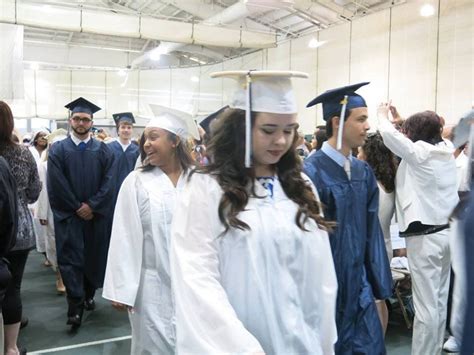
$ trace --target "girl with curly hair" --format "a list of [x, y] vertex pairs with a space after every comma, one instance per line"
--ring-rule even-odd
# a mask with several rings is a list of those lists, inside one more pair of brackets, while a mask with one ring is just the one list
[[295, 100], [292, 94], [290, 76], [306, 77], [305, 73], [285, 72], [246, 71], [242, 72], [217, 73], [213, 76], [230, 76], [239, 80], [239, 88], [229, 109], [222, 112], [213, 129], [213, 135], [208, 145], [211, 160], [209, 165], [201, 167], [193, 173], [187, 191], [176, 207], [171, 240], [171, 270], [176, 307], [177, 353], [222, 354], [288, 354], [292, 353], [331, 354], [336, 340], [335, 305], [337, 284], [327, 232], [313, 185], [302, 172], [300, 160], [295, 151], [298, 127]]
[[369, 133], [364, 145], [359, 148], [358, 158], [367, 162], [373, 170], [376, 178], [379, 189], [379, 214], [378, 214], [384, 237], [388, 257], [390, 261], [393, 256], [393, 252], [390, 231], [390, 224], [395, 211], [395, 177], [398, 163], [394, 155], [385, 145], [379, 132]]

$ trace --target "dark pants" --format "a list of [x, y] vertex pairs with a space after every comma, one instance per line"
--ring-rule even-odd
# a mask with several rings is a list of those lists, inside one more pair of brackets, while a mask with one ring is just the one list
[[12, 278], [8, 284], [3, 302], [2, 309], [3, 317], [5, 325], [14, 324], [20, 322], [22, 317], [22, 305], [20, 292], [21, 290], [21, 284], [26, 263], [29, 252], [29, 250], [23, 250], [11, 252], [5, 257], [8, 261], [10, 265], [9, 266]]

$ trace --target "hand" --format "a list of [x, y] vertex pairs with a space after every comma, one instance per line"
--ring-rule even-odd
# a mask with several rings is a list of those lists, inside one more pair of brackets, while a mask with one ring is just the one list
[[377, 116], [380, 120], [384, 119], [388, 120], [389, 119], [389, 115], [388, 114], [390, 110], [391, 104], [391, 102], [383, 102], [378, 106], [377, 111]]
[[120, 303], [118, 302], [112, 301], [111, 303], [113, 307], [117, 310], [122, 311], [133, 310], [133, 308], [125, 304]]
[[403, 123], [403, 119], [398, 112], [395, 106], [392, 106], [390, 103], [389, 109], [392, 116], [392, 123], [397, 124], [395, 125], [400, 125]]
[[48, 221], [44, 219], [39, 219], [41, 225], [44, 226], [48, 225]]
[[76, 214], [81, 218], [88, 221], [93, 219], [93, 212], [89, 205], [85, 204], [87, 203], [82, 203], [80, 208], [76, 211]]

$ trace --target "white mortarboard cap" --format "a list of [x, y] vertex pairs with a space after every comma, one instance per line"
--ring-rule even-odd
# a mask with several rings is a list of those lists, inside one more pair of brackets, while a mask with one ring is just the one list
[[49, 134], [45, 137], [50, 145], [54, 143], [62, 140], [66, 138], [68, 133], [65, 129], [61, 128], [54, 130], [53, 132]]
[[247, 77], [249, 74], [251, 81], [251, 111], [256, 112], [263, 112], [283, 114], [290, 114], [297, 113], [297, 106], [295, 97], [291, 82], [291, 78], [308, 78], [308, 74], [303, 72], [291, 71], [256, 71], [232, 71], [216, 72], [211, 74], [211, 78], [216, 78], [223, 77], [235, 79], [238, 83], [238, 87], [233, 97], [230, 107], [240, 109], [246, 110], [247, 106]]
[[160, 105], [154, 104], [149, 104], [150, 107], [155, 117], [151, 118], [146, 127], [147, 128], [152, 127], [161, 128], [175, 134], [183, 139], [187, 139], [191, 137], [199, 141], [200, 137], [197, 126], [191, 114], [185, 112]]
[[229, 106], [235, 109], [241, 109], [246, 111], [246, 138], [245, 167], [251, 167], [251, 112], [261, 112], [281, 114], [294, 114], [298, 111], [295, 97], [291, 82], [291, 78], [308, 78], [308, 74], [303, 72], [293, 71], [278, 71], [256, 70], [248, 71], [232, 71], [216, 72], [211, 74], [211, 78], [218, 78], [222, 77], [231, 78], [237, 80], [238, 86], [232, 101]]

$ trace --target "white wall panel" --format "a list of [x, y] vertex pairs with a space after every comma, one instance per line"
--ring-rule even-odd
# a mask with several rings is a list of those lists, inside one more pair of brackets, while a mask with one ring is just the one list
[[401, 114], [407, 116], [420, 111], [435, 109], [436, 66], [437, 44], [437, 27], [438, 21], [436, 15], [427, 18], [419, 16], [420, 2], [414, 2], [395, 7], [392, 10], [391, 42], [390, 59], [390, 76], [389, 95], [394, 105], [398, 107]]
[[199, 91], [199, 82], [195, 82], [190, 79], [193, 77], [199, 78], [199, 67], [195, 67], [193, 68], [173, 69], [171, 77], [171, 107], [180, 110], [193, 114], [197, 113], [198, 109]]
[[113, 119], [111, 114], [123, 112], [132, 112], [136, 115], [138, 112], [139, 104], [138, 95], [139, 75], [139, 71], [127, 71], [125, 75], [120, 75], [119, 72], [109, 71], [107, 74], [107, 118]]
[[210, 76], [211, 73], [222, 70], [222, 64], [215, 64], [217, 65], [205, 66], [201, 67], [200, 77], [199, 94], [198, 111], [200, 114], [211, 113], [215, 111], [224, 106], [222, 93], [223, 91], [223, 80], [219, 78], [213, 79]]
[[[228, 105], [231, 101], [237, 84], [236, 80], [227, 78], [217, 78], [212, 80], [218, 80], [222, 81], [223, 94], [222, 98], [223, 102], [223, 106]], [[245, 67], [242, 61], [241, 57], [226, 61], [223, 64], [223, 70], [227, 71], [228, 70], [247, 70], [249, 67]]]
[[36, 90], [37, 112], [38, 117], [51, 118], [49, 119], [67, 118], [67, 110], [63, 107], [72, 100], [71, 95], [71, 71], [40, 70], [36, 70]]
[[369, 85], [365, 86], [358, 91], [365, 99], [367, 103], [369, 112], [369, 121], [373, 126], [376, 122], [376, 108], [379, 103], [388, 99], [389, 48], [390, 10], [379, 12], [353, 22], [352, 28], [351, 43], [350, 74], [350, 83], [355, 83], [369, 81]]
[[264, 51], [262, 50], [258, 50], [260, 51], [255, 52], [242, 57], [241, 60], [241, 69], [254, 69], [259, 70], [263, 69], [264, 65]]
[[263, 69], [274, 70], [289, 70], [290, 68], [291, 45], [290, 40], [286, 42], [282, 43], [276, 48], [270, 48], [265, 50], [266, 52], [265, 65], [267, 66]]
[[301, 130], [307, 134], [311, 134], [314, 130], [316, 126], [316, 110], [313, 108], [306, 108], [307, 103], [313, 99], [316, 95], [317, 79], [317, 49], [312, 48], [308, 48], [308, 44], [313, 35], [300, 38], [292, 41], [291, 46], [291, 70], [301, 71], [308, 73], [309, 77], [308, 79], [292, 79], [298, 106], [298, 118]]
[[24, 99], [5, 100], [10, 107], [15, 118], [19, 118], [36, 117], [35, 99], [36, 101], [35, 87], [34, 72], [33, 70], [26, 69], [23, 71], [24, 83]]
[[82, 96], [103, 109], [94, 114], [94, 118], [100, 119], [108, 117], [111, 113], [107, 112], [106, 101], [106, 71], [72, 71], [72, 76], [71, 85], [72, 89], [71, 94], [72, 100]]
[[347, 85], [349, 81], [350, 40], [350, 24], [346, 24], [339, 26], [324, 30], [319, 33], [319, 41], [325, 42], [322, 46], [318, 48], [318, 93], [340, 86]]
[[149, 116], [152, 114], [148, 104], [151, 103], [166, 106], [171, 106], [171, 69], [163, 69], [161, 70], [144, 70], [139, 72], [139, 96], [140, 100], [139, 105], [139, 113], [145, 116]]
[[456, 124], [460, 117], [474, 105], [474, 1], [470, 0], [442, 0], [441, 5], [440, 36], [439, 51], [438, 74], [437, 97], [437, 112], [446, 119], [447, 124], [451, 125]]

